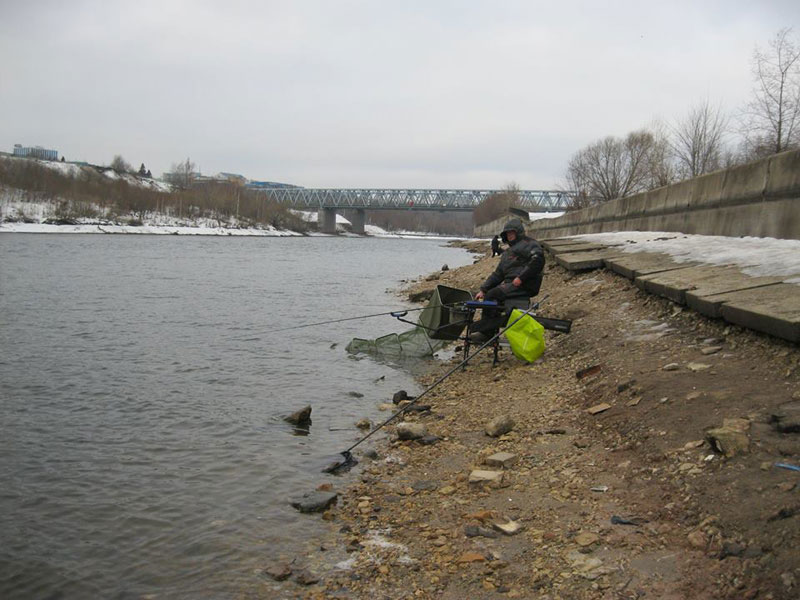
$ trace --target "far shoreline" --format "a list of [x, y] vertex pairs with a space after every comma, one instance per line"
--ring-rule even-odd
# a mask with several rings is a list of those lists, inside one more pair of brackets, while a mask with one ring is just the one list
[[474, 239], [466, 236], [447, 236], [417, 232], [404, 232], [372, 231], [362, 235], [344, 231], [333, 234], [314, 232], [301, 233], [296, 231], [273, 228], [245, 228], [192, 226], [148, 225], [114, 225], [93, 223], [60, 225], [40, 223], [18, 223], [6, 222], [0, 224], [0, 233], [35, 234], [152, 235], [162, 236], [166, 235], [200, 237], [273, 237], [292, 238], [325, 237], [406, 239], [425, 239], [446, 241]]

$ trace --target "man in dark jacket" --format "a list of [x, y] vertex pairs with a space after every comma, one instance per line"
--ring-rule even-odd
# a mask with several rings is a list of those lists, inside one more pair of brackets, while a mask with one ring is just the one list
[[502, 254], [503, 250], [500, 247], [500, 243], [499, 236], [495, 235], [492, 240], [491, 243], [492, 257]]
[[479, 342], [485, 341], [494, 334], [499, 327], [504, 324], [513, 305], [526, 307], [529, 298], [538, 294], [542, 281], [542, 273], [545, 262], [543, 251], [536, 241], [526, 236], [522, 222], [517, 218], [512, 218], [506, 224], [500, 236], [509, 247], [503, 253], [496, 269], [481, 286], [479, 291], [475, 296], [476, 300], [496, 301], [507, 309], [503, 312], [484, 309], [483, 318], [471, 327], [476, 333], [471, 334], [472, 341]]

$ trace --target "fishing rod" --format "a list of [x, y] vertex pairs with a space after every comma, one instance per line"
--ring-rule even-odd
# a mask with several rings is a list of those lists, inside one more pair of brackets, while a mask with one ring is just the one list
[[[304, 328], [338, 323], [348, 321], [390, 315], [399, 318], [411, 312], [420, 311], [430, 307], [425, 307], [404, 309], [356, 316], [305, 324], [288, 327], [268, 330], [261, 333], [271, 333], [280, 332]], [[443, 305], [440, 306], [451, 307], [451, 305]]]
[[405, 413], [421, 399], [425, 395], [459, 369], [466, 365], [470, 360], [483, 350], [492, 344], [496, 339], [524, 317], [530, 314], [537, 309], [539, 302], [535, 305], [530, 307], [513, 321], [485, 342], [476, 350], [455, 366], [449, 370], [432, 384], [424, 390], [413, 400], [396, 412], [383, 422], [374, 428], [367, 434], [341, 453], [343, 460], [337, 461], [326, 467], [323, 471], [329, 473], [334, 473], [343, 469], [348, 469], [358, 463], [352, 455], [352, 450], [354, 449], [399, 416]]

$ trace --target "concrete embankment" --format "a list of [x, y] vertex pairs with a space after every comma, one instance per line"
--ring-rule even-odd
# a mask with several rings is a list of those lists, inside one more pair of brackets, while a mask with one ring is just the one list
[[694, 262], [678, 262], [666, 254], [643, 252], [628, 253], [622, 245], [587, 244], [580, 239], [563, 238], [542, 241], [543, 246], [554, 256], [557, 263], [570, 272], [579, 272], [605, 268], [630, 279], [641, 289], [697, 311], [707, 317], [720, 318], [730, 323], [772, 335], [795, 343], [800, 342], [800, 286], [784, 282], [795, 277], [753, 276], [744, 273], [735, 265], [716, 266]]
[[[615, 231], [670, 231], [708, 235], [769, 237], [785, 239], [800, 239], [800, 151], [789, 151], [747, 164], [719, 171], [646, 192], [609, 201], [599, 205], [568, 213], [558, 218], [535, 221], [530, 226], [529, 233], [538, 240], [579, 234]], [[476, 228], [475, 235], [484, 237], [496, 234], [502, 226], [501, 220]]]
[[[431, 411], [406, 416], [440, 440], [425, 444], [393, 436], [360, 454], [354, 482], [320, 476], [320, 484], [340, 489], [339, 502], [322, 515], [334, 532], [298, 562], [317, 575], [307, 587], [292, 582], [282, 595], [313, 598], [655, 598], [795, 598], [798, 584], [797, 552], [800, 536], [797, 495], [800, 473], [774, 465], [800, 463], [800, 407], [800, 357], [795, 346], [688, 311], [644, 291], [611, 270], [572, 273], [551, 260], [544, 278], [545, 316], [573, 319], [570, 335], [548, 332], [545, 356], [530, 366], [503, 350], [497, 368], [482, 354], [464, 371], [459, 370], [425, 397]], [[439, 283], [474, 290], [498, 260], [485, 258], [476, 264], [442, 273], [438, 281], [422, 281], [413, 292]], [[486, 427], [501, 416], [512, 429], [493, 438]], [[274, 591], [275, 582], [265, 582], [264, 598]], [[425, 376], [422, 385], [430, 384], [440, 373]]]

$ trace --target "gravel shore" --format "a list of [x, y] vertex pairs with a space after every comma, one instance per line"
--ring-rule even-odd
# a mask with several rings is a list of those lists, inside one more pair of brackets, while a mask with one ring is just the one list
[[[545, 356], [532, 365], [520, 362], [505, 348], [496, 367], [487, 351], [425, 396], [432, 411], [404, 417], [441, 439], [432, 444], [389, 437], [374, 445], [375, 457], [359, 456], [360, 463], [349, 478], [321, 478], [322, 488], [339, 492], [338, 503], [321, 515], [331, 534], [286, 568], [302, 574], [279, 585], [266, 576], [264, 587], [245, 597], [328, 598], [772, 598], [797, 598], [800, 593], [800, 473], [775, 464], [800, 465], [800, 427], [793, 429], [800, 416], [800, 353], [796, 346], [710, 320], [642, 292], [627, 280], [603, 270], [574, 276], [549, 262], [541, 295], [549, 294], [540, 315], [574, 320], [570, 335], [548, 332]], [[481, 257], [475, 264], [427, 278], [404, 292], [413, 295], [439, 284], [474, 290], [495, 266], [486, 243], [471, 242]], [[497, 437], [486, 435], [486, 424], [499, 416], [513, 420], [513, 429]], [[455, 359], [421, 381], [426, 386], [459, 361]]]

